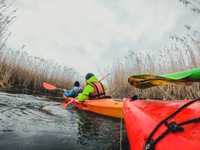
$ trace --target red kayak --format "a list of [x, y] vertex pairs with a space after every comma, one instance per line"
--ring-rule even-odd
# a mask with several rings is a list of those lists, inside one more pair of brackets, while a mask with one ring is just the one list
[[140, 99], [136, 100], [132, 100], [128, 98], [125, 98], [124, 101], [123, 109], [125, 124], [127, 131], [130, 146], [132, 150], [200, 150], [200, 104], [199, 100], [190, 101], [188, 100], [167, 101], [151, 100], [144, 100]]

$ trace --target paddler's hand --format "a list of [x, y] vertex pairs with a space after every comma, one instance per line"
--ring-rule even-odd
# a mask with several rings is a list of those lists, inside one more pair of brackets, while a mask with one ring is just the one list
[[75, 101], [80, 103], [84, 103], [85, 102], [77, 99], [75, 99]]

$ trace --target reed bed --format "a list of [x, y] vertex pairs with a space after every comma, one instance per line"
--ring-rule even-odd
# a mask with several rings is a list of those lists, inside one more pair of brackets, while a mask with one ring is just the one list
[[[181, 37], [176, 34], [170, 37], [171, 41], [171, 45], [167, 48], [155, 52], [144, 50], [146, 51], [138, 51], [130, 50], [128, 55], [125, 58], [125, 60], [121, 60], [121, 62], [115, 63], [112, 69], [113, 71], [112, 77], [107, 80], [109, 87], [109, 94], [115, 97], [127, 97], [135, 95], [139, 95], [140, 97], [147, 98], [172, 99], [183, 99], [187, 98], [192, 99], [200, 97], [200, 83], [195, 83], [190, 86], [185, 86], [177, 85], [173, 84], [160, 87], [155, 87], [143, 90], [138, 89], [130, 86], [127, 80], [130, 75], [147, 73], [154, 74], [159, 74], [170, 73], [179, 71], [189, 69], [196, 67], [200, 67], [200, 34], [199, 29], [194, 29], [189, 25], [185, 25], [185, 29], [187, 30], [187, 34]], [[193, 12], [200, 15], [200, 2], [196, 0], [178, 0]]]
[[31, 92], [38, 91], [45, 91], [41, 86], [42, 82], [46, 81], [56, 85], [62, 88], [69, 88], [73, 83], [75, 79], [79, 79], [79, 74], [71, 68], [66, 67], [60, 65], [55, 62], [37, 57], [30, 56], [27, 52], [23, 51], [24, 46], [21, 47], [21, 50], [17, 50], [19, 51], [9, 49], [6, 45], [6, 42], [9, 37], [11, 33], [8, 30], [9, 25], [13, 22], [16, 16], [15, 15], [16, 10], [13, 9], [14, 1], [4, 0], [0, 0], [0, 86], [1, 90], [6, 89], [13, 89], [17, 91], [27, 91]]
[[7, 88], [26, 89], [34, 91], [35, 90], [43, 90], [42, 86], [41, 86], [44, 81], [54, 84], [59, 87], [64, 88], [68, 88], [73, 85], [74, 80], [79, 78], [78, 73], [73, 70], [72, 68], [68, 68], [64, 66], [62, 66], [52, 61], [42, 59], [42, 58], [30, 56], [27, 52], [21, 51], [5, 50], [7, 51], [1, 51], [0, 60], [0, 81], [1, 85], [0, 86], [3, 88]]
[[159, 74], [170, 73], [179, 71], [189, 69], [200, 66], [200, 59], [199, 61], [200, 55], [200, 33], [197, 31], [194, 32], [189, 26], [185, 26], [187, 30], [193, 31], [191, 32], [196, 34], [191, 34], [186, 37], [179, 37], [175, 35], [171, 37], [171, 44], [168, 48], [158, 51], [154, 53], [150, 51], [130, 51], [128, 56], [124, 57], [126, 58], [120, 62], [116, 63], [113, 67], [113, 72], [112, 77], [107, 80], [109, 87], [109, 94], [115, 97], [119, 97], [121, 98], [126, 97], [130, 97], [134, 95], [138, 95], [143, 98], [174, 99], [183, 99], [187, 98], [192, 99], [200, 97], [200, 83], [194, 83], [193, 85], [189, 86], [178, 85], [172, 84], [160, 87], [155, 87], [143, 90], [132, 87], [128, 84], [128, 77], [132, 75], [139, 74], [149, 73], [154, 74]]

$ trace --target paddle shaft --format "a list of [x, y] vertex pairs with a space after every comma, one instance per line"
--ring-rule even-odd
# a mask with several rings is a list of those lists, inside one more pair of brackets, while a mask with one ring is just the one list
[[110, 74], [111, 76], [111, 72], [102, 77], [99, 81], [102, 81], [106, 79]]

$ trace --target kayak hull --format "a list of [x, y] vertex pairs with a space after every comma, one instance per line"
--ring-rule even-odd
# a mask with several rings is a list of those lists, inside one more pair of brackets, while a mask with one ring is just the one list
[[[127, 131], [130, 146], [131, 150], [141, 150], [143, 149], [148, 138], [153, 129], [157, 126], [160, 121], [164, 119], [177, 110], [181, 106], [187, 102], [187, 100], [179, 101], [169, 101], [147, 100], [140, 100], [132, 101], [129, 99], [124, 99], [124, 105], [123, 109], [125, 124]], [[184, 150], [196, 150], [200, 149], [200, 123], [192, 123], [183, 126], [185, 131], [181, 132], [173, 133], [171, 132], [161, 139], [155, 146], [155, 150], [175, 150], [179, 149]], [[197, 102], [184, 109], [168, 122], [175, 121], [178, 123], [194, 118], [200, 117], [200, 103]], [[153, 137], [153, 140], [160, 136], [167, 128], [165, 125], [162, 125]]]
[[[122, 112], [123, 106], [123, 102], [118, 99], [97, 99], [93, 100], [87, 100], [83, 103], [76, 101], [71, 104], [73, 105], [79, 109], [82, 110], [95, 113], [101, 115], [116, 118], [123, 118], [123, 114]], [[68, 101], [64, 102], [67, 103], [67, 102]], [[70, 100], [69, 98], [68, 100]]]

